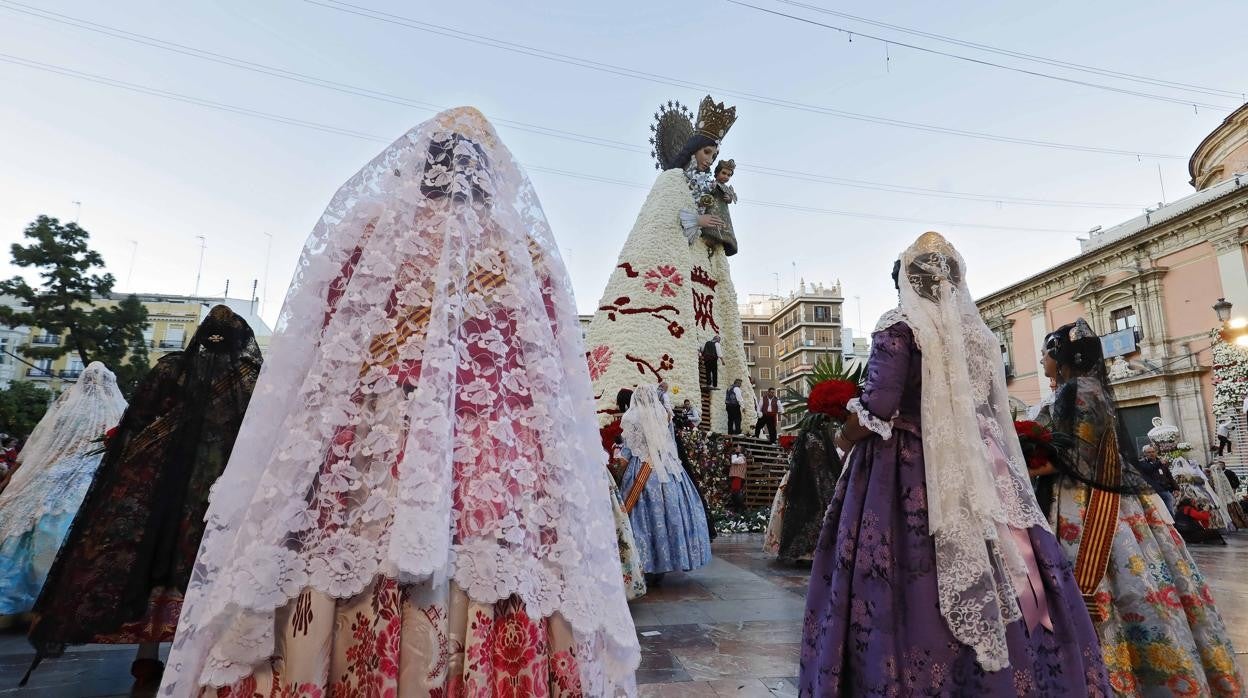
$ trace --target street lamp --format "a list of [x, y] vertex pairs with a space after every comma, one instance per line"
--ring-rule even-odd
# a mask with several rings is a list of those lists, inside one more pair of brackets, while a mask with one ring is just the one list
[[1219, 298], [1217, 303], [1215, 303], [1212, 307], [1215, 312], [1220, 323], [1225, 323], [1229, 321], [1231, 317], [1232, 303], [1223, 298]]

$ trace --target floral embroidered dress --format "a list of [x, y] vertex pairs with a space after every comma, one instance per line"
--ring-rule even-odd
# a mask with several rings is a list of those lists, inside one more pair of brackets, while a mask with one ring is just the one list
[[102, 458], [100, 438], [116, 425], [126, 406], [113, 374], [102, 363], [93, 362], [64, 394], [66, 398], [48, 411], [38, 426], [48, 437], [34, 442], [35, 446], [0, 497], [0, 615], [24, 613], [32, 608]]
[[1096, 637], [1062, 551], [1051, 533], [1038, 526], [1027, 531], [1046, 597], [1050, 628], [1020, 620], [1006, 625], [1009, 667], [989, 673], [977, 663], [975, 652], [954, 637], [939, 605], [935, 547], [930, 529], [922, 429], [941, 427], [919, 423], [923, 357], [906, 322], [883, 322], [874, 335], [861, 404], [863, 423], [890, 435], [874, 435], [854, 445], [826, 515], [811, 572], [803, 632], [799, 690], [803, 696], [1096, 696], [1108, 694]]
[[[1095, 603], [1107, 618], [1096, 624], [1112, 688], [1118, 696], [1195, 696], [1236, 697], [1246, 695], [1242, 677], [1236, 665], [1233, 648], [1206, 582], [1155, 495], [1118, 495], [1118, 511], [1103, 577], [1095, 591]], [[1075, 427], [1081, 458], [1092, 460], [1102, 434], [1114, 429], [1115, 411], [1096, 377], [1082, 377], [1060, 389], [1077, 389]], [[1084, 525], [1093, 488], [1064, 476], [1059, 483], [1050, 520], [1070, 561], [1077, 561], [1087, 533]], [[1050, 419], [1044, 411], [1039, 418]]]
[[1179, 488], [1176, 503], [1185, 499], [1210, 513], [1209, 530], [1218, 531], [1235, 528], [1225, 503], [1215, 490], [1205, 471], [1195, 462], [1183, 457], [1174, 457], [1171, 462], [1171, 471]]
[[631, 601], [644, 596], [647, 590], [643, 566], [629, 517], [626, 512], [614, 479], [607, 470], [603, 470], [610, 490], [611, 509], [617, 536], [617, 544], [619, 548], [620, 565], [627, 599]]
[[484, 116], [471, 107], [442, 112], [402, 136], [341, 187], [306, 243], [259, 386], [225, 478], [215, 487], [204, 538], [161, 688], [161, 695], [458, 698], [462, 696], [631, 696], [640, 653], [626, 601], [609, 488], [570, 282], [532, 186]]
[[789, 470], [785, 473], [773, 502], [763, 549], [769, 552], [774, 551], [783, 564], [811, 561], [822, 530], [823, 518], [832, 499], [842, 468], [830, 434], [821, 428], [804, 431], [797, 437], [801, 440], [791, 452]]

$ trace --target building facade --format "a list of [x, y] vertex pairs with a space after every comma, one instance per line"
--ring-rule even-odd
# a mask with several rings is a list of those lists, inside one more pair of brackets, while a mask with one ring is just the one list
[[[184, 349], [203, 319], [215, 305], [224, 304], [244, 318], [252, 328], [262, 351], [266, 351], [273, 332], [257, 313], [257, 301], [228, 298], [207, 298], [161, 294], [136, 294], [148, 313], [148, 324], [144, 332], [144, 339], [152, 366], [166, 354]], [[59, 393], [66, 384], [74, 382], [85, 368], [77, 354], [71, 352], [57, 359], [41, 359], [17, 358], [9, 354], [3, 356], [11, 361], [12, 380], [26, 380], [38, 383]], [[22, 344], [41, 346], [59, 345], [64, 341], [63, 337], [48, 334], [36, 328], [24, 333]], [[115, 305], [130, 294], [113, 294], [109, 297], [94, 300], [93, 305], [105, 307]], [[4, 365], [0, 363], [0, 380], [4, 374]], [[21, 351], [15, 349], [12, 353], [21, 356]]]
[[742, 322], [742, 332], [749, 376], [757, 393], [761, 394], [769, 388], [780, 388], [776, 376], [776, 361], [773, 340], [773, 322], [784, 301], [778, 296], [762, 294], [750, 294], [745, 304], [741, 304], [739, 308]]
[[[789, 389], [804, 396], [808, 390], [805, 378], [820, 360], [844, 359], [853, 352], [853, 334], [842, 325], [843, 296], [839, 283], [828, 286], [817, 283], [809, 286], [803, 279], [796, 291], [787, 296], [751, 294], [746, 303], [739, 305], [749, 374], [757, 396], [774, 387], [782, 396], [790, 394]], [[782, 418], [781, 429], [790, 428], [794, 420]]]
[[[1212, 307], [1221, 297], [1232, 303], [1232, 316], [1248, 316], [1248, 176], [1238, 171], [1248, 165], [1248, 106], [1233, 114], [1200, 145], [1189, 166], [1199, 191], [1108, 229], [1094, 231], [1081, 245], [1080, 255], [979, 299], [977, 303], [984, 320], [999, 338], [1012, 400], [1017, 406], [1036, 404], [1051, 392], [1040, 366], [1040, 345], [1046, 333], [1083, 316], [1102, 337], [1120, 417], [1136, 449], [1144, 443], [1153, 416], [1180, 427], [1182, 440], [1192, 443], [1199, 460], [1206, 461], [1217, 415], [1213, 414], [1212, 347], [1220, 323]], [[1239, 414], [1241, 437], [1247, 427]]]

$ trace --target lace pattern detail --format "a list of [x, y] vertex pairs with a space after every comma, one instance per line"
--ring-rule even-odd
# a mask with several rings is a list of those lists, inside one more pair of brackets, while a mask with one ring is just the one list
[[855, 397], [847, 403], [847, 409], [851, 412], [858, 415], [859, 423], [871, 431], [877, 434], [887, 441], [892, 438], [892, 419], [886, 421], [877, 417], [861, 402], [860, 398]]
[[997, 671], [1010, 665], [1004, 627], [1022, 615], [1011, 576], [1026, 570], [1016, 538], [1005, 530], [1047, 525], [1032, 494], [1011, 414], [995, 337], [983, 322], [964, 279], [966, 262], [946, 240], [936, 233], [926, 233], [901, 255], [900, 309], [882, 319], [880, 324], [904, 321], [910, 326], [922, 352], [922, 383], [921, 416], [929, 509], [929, 525], [937, 551], [937, 582], [941, 611], [957, 640], [975, 649], [978, 664], [986, 671]]
[[621, 420], [622, 436], [625, 446], [649, 463], [660, 482], [667, 483], [671, 476], [680, 473], [682, 468], [670, 423], [667, 409], [661, 402], [655, 385], [642, 385], [635, 390], [628, 410]]
[[22, 464], [0, 496], [0, 541], [23, 535], [34, 528], [40, 519], [75, 511], [80, 506], [102, 457], [100, 453], [88, 454], [99, 450], [100, 444], [95, 442], [119, 422], [126, 407], [126, 403], [116, 384], [115, 376], [102, 363], [92, 362], [76, 383], [62, 394], [37, 425], [23, 452]]
[[561, 613], [581, 641], [597, 648], [581, 665], [584, 684], [608, 687], [626, 684], [641, 657], [620, 581], [618, 554], [586, 362], [570, 282], [532, 187], [481, 113], [465, 108], [445, 112], [405, 134], [339, 190], [309, 238], [283, 308], [270, 352], [225, 473], [213, 488], [207, 524], [162, 688], [162, 695], [192, 695], [199, 685], [226, 686], [273, 653], [273, 613], [307, 586], [339, 599], [357, 594], [379, 575], [409, 584], [453, 580], [474, 600], [488, 604], [515, 594], [537, 617]]

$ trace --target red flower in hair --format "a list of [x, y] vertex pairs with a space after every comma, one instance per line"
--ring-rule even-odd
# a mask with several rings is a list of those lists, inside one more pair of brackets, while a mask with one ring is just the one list
[[810, 412], [825, 414], [837, 420], [844, 420], [848, 417], [847, 403], [858, 395], [858, 387], [854, 382], [843, 380], [826, 380], [814, 386], [807, 399], [807, 407]]

